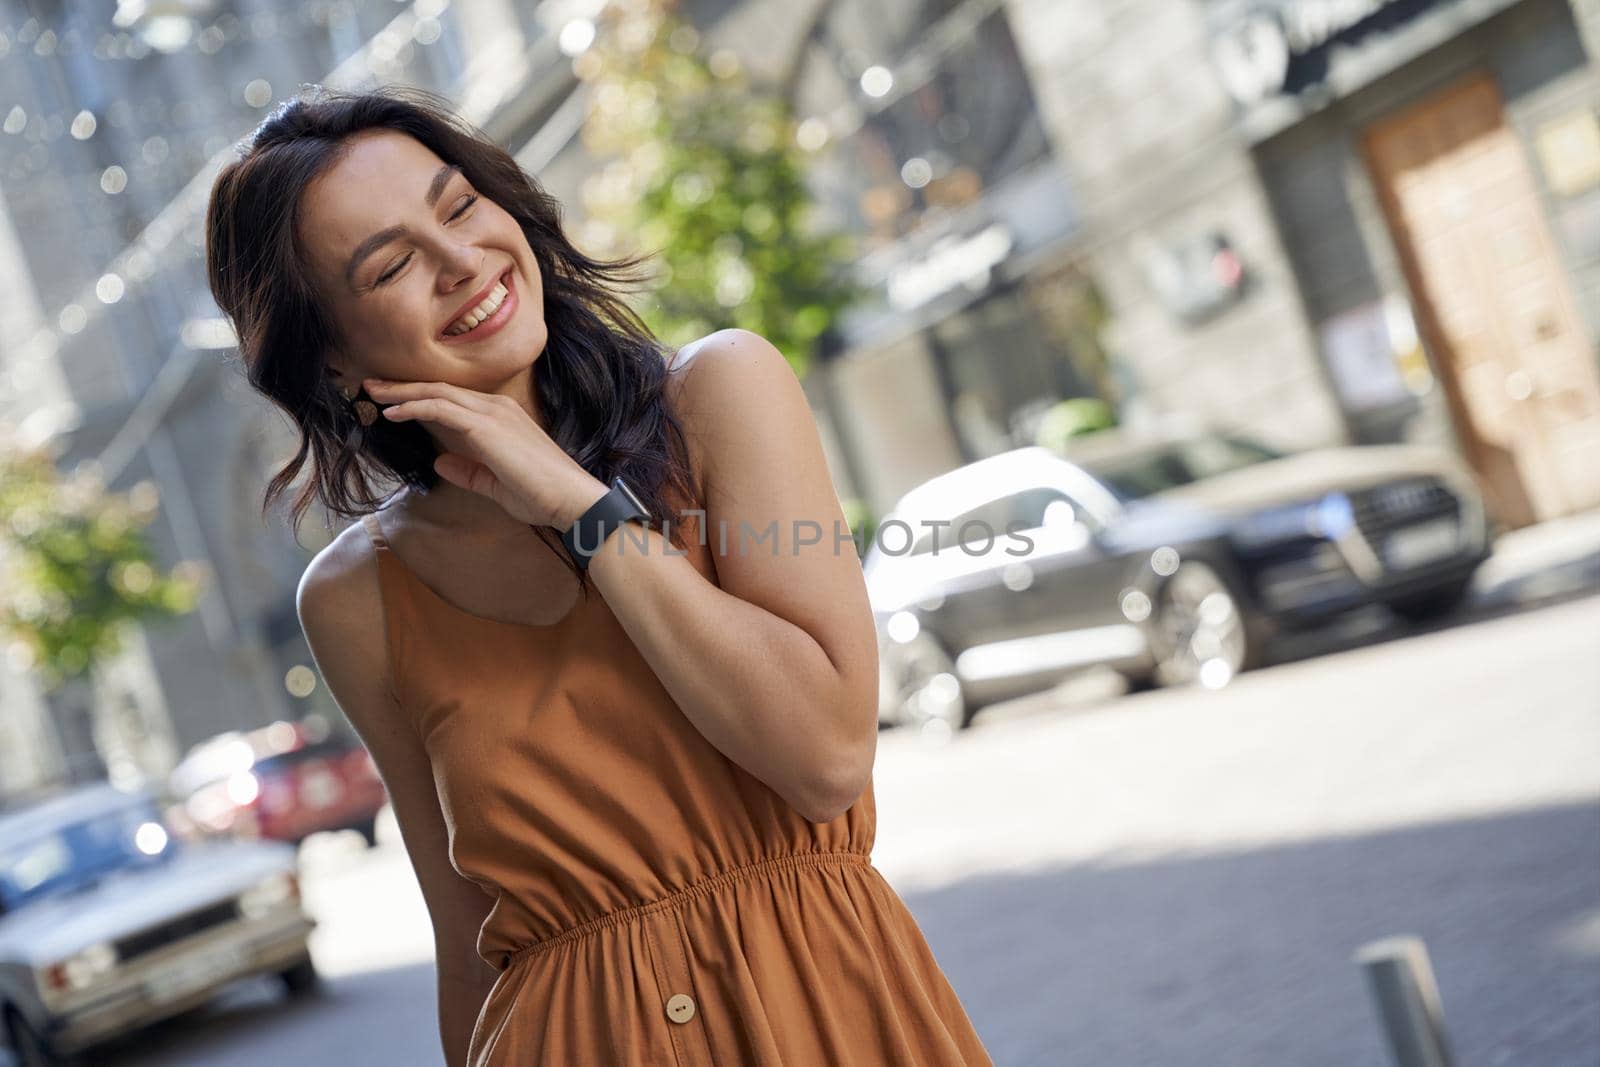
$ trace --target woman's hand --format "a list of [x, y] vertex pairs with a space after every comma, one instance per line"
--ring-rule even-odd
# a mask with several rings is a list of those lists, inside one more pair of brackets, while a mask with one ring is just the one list
[[382, 408], [382, 416], [396, 422], [415, 418], [443, 428], [461, 441], [468, 454], [444, 452], [435, 459], [434, 468], [443, 479], [496, 501], [510, 515], [525, 522], [564, 530], [608, 490], [605, 485], [586, 471], [559, 447], [513, 398], [483, 393], [443, 382], [392, 382], [365, 378], [363, 387]]

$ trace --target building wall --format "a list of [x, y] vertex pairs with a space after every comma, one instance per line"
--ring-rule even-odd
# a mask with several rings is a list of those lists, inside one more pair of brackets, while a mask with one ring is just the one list
[[[1600, 84], [1576, 34], [1567, 0], [1530, 0], [1498, 15], [1361, 90], [1308, 117], [1256, 147], [1256, 159], [1296, 271], [1308, 318], [1315, 325], [1379, 299], [1406, 301], [1407, 286], [1358, 143], [1362, 129], [1370, 123], [1474, 70], [1489, 70], [1505, 96], [1506, 121], [1531, 146], [1543, 125], [1580, 107], [1595, 107]], [[1553, 195], [1531, 151], [1530, 157], [1574, 287], [1593, 328], [1600, 317], [1600, 188], [1571, 201]], [[1450, 429], [1441, 398], [1434, 390], [1400, 409], [1356, 418], [1357, 435], [1371, 439], [1400, 436], [1415, 440], [1449, 441]]]
[[[9, 117], [14, 101], [28, 116], [24, 128], [0, 136], [0, 184], [10, 215], [0, 232], [0, 278], [27, 279], [7, 288], [27, 295], [5, 321], [46, 327], [34, 348], [84, 419], [64, 440], [62, 467], [98, 456], [177, 349], [185, 319], [213, 317], [201, 262], [207, 167], [264, 118], [268, 109], [308, 82], [355, 87], [379, 78], [420, 84], [456, 98], [475, 122], [540, 111], [552, 89], [573, 79], [543, 22], [550, 13], [510, 0], [459, 0], [442, 12], [442, 34], [428, 46], [411, 40], [361, 59], [359, 50], [394, 21], [409, 34], [411, 11], [381, 0], [335, 5], [285, 5], [249, 0], [199, 14], [192, 42], [167, 56], [135, 42], [138, 33], [111, 34], [106, 12], [0, 0], [0, 25], [16, 31], [0, 71], [0, 115]], [[173, 754], [205, 736], [329, 706], [320, 690], [304, 701], [285, 689], [286, 668], [312, 665], [294, 614], [294, 585], [309, 556], [331, 536], [313, 507], [297, 546], [281, 510], [263, 518], [260, 493], [294, 445], [282, 415], [250, 392], [232, 352], [208, 351], [150, 441], [111, 483], [117, 491], [147, 477], [158, 484], [165, 504], [149, 535], [161, 566], [194, 559], [210, 573], [206, 599], [194, 615], [145, 627], [145, 640], [108, 669], [100, 692], [81, 687], [52, 701], [65, 760], [78, 766], [93, 750], [137, 752], [158, 773]], [[15, 377], [17, 349], [10, 335], [0, 335], [0, 398], [11, 381], [39, 390], [53, 383], [36, 372], [27, 384]], [[96, 280], [114, 271], [126, 280], [126, 292], [109, 303], [96, 295]], [[127, 186], [116, 194], [102, 191], [101, 174], [112, 163], [127, 170]], [[80, 107], [98, 119], [87, 140], [67, 131]], [[25, 706], [5, 688], [0, 691], [0, 714]], [[107, 737], [107, 726], [142, 717], [124, 737]], [[270, 88], [259, 100], [244, 88], [257, 78]], [[61, 46], [29, 47], [44, 29]], [[0, 780], [17, 777], [0, 765]]]
[[[1558, 119], [1581, 111], [1600, 116], [1600, 3], [1595, 0], [1571, 0], [1570, 14], [1577, 34], [1572, 34], [1554, 10], [1545, 16], [1558, 27], [1547, 50], [1531, 52], [1519, 73], [1529, 76], [1530, 88], [1513, 99], [1509, 118], [1527, 140], [1534, 142]], [[1554, 234], [1569, 269], [1576, 295], [1592, 340], [1600, 354], [1600, 184], [1575, 195], [1562, 195], [1552, 188], [1536, 156], [1534, 169], [1544, 195]], [[1547, 8], [1560, 9], [1560, 0], [1544, 0], [1529, 17], [1536, 17]]]
[[[1574, 262], [1578, 295], [1593, 338], [1600, 339], [1600, 187], [1580, 196], [1556, 204], [1555, 221], [1559, 238]], [[1572, 90], [1576, 106], [1583, 106], [1600, 113], [1600, 0], [1570, 0], [1575, 24], [1587, 58], [1587, 76]]]
[[860, 454], [871, 458], [861, 469], [862, 484], [856, 488], [878, 516], [884, 514], [907, 489], [961, 465], [963, 459], [951, 428], [934, 358], [921, 333], [915, 333], [853, 359], [837, 361], [824, 372], [832, 376], [833, 417], [840, 432]]
[[[169, 715], [184, 747], [221, 730], [252, 727], [289, 714], [289, 699], [261, 639], [260, 621], [264, 613], [291, 593], [304, 559], [282, 523], [261, 520], [261, 495], [267, 480], [260, 470], [241, 471], [237, 460], [258, 428], [262, 409], [238, 370], [215, 359], [204, 365], [170, 411], [163, 428], [186, 476], [168, 481], [163, 511], [169, 543], [179, 555], [209, 561], [209, 604], [203, 604], [188, 625], [153, 630], [148, 636], [165, 686]], [[187, 501], [177, 499], [172, 481], [180, 481]], [[194, 526], [184, 529], [185, 511], [193, 516]]]
[[[1157, 413], [1190, 414], [1221, 426], [1248, 431], [1283, 447], [1307, 447], [1340, 442], [1348, 436], [1309, 332], [1291, 266], [1245, 143], [1235, 127], [1232, 104], [1209, 66], [1205, 29], [1196, 6], [1151, 0], [1086, 0], [1068, 5], [1042, 0], [1011, 0], [1012, 27], [1032, 75], [1058, 157], [1070, 175], [1086, 221], [1082, 238], [1092, 272], [1103, 289], [1115, 320], [1113, 352], [1129, 363], [1144, 404]], [[1243, 262], [1247, 278], [1241, 300], [1198, 326], [1181, 323], [1159, 300], [1144, 265], [1152, 243], [1183, 241], [1209, 229], [1222, 232]]]
[[1571, 5], [1580, 36], [1584, 43], [1586, 52], [1592, 57], [1600, 57], [1600, 0], [1570, 0]]

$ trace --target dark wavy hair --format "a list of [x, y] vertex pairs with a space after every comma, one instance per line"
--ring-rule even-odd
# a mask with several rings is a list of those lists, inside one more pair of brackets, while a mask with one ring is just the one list
[[[387, 503], [374, 494], [372, 478], [380, 474], [424, 491], [441, 480], [432, 463], [439, 452], [424, 428], [415, 421], [361, 425], [330, 372], [325, 357], [338, 342], [336, 327], [308, 273], [297, 231], [301, 194], [348, 151], [347, 139], [362, 130], [385, 129], [406, 133], [461, 170], [478, 192], [517, 218], [542, 275], [548, 343], [532, 374], [536, 402], [551, 439], [602, 483], [623, 475], [651, 512], [653, 527], [666, 517], [679, 548], [680, 517], [670, 510], [698, 497], [682, 427], [666, 402], [667, 352], [619, 294], [642, 283], [648, 255], [612, 260], [596, 260], [578, 251], [562, 230], [560, 204], [499, 145], [454, 112], [447, 100], [423, 89], [392, 86], [364, 92], [328, 90], [315, 85], [277, 106], [216, 177], [206, 211], [206, 258], [210, 290], [237, 331], [240, 357], [251, 385], [289, 415], [300, 432], [299, 449], [266, 487], [263, 516], [309, 462], [312, 473], [292, 504], [295, 535], [305, 511], [319, 498], [329, 514], [354, 519]], [[534, 528], [581, 579], [581, 570], [549, 528]]]

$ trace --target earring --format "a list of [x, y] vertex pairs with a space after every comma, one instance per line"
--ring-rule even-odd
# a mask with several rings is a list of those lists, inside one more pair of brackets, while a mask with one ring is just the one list
[[340, 390], [346, 401], [352, 401], [358, 420], [362, 426], [370, 426], [377, 420], [378, 410], [375, 404], [369, 399], [354, 400], [355, 393]]

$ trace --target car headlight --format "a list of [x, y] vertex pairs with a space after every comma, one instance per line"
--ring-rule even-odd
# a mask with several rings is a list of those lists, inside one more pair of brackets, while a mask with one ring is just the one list
[[135, 846], [143, 856], [157, 856], [164, 852], [170, 842], [170, 837], [165, 828], [160, 822], [145, 820], [136, 827], [133, 837]]
[[103, 942], [92, 945], [67, 959], [47, 967], [44, 972], [44, 984], [49, 988], [60, 991], [73, 991], [86, 988], [114, 969], [118, 958], [114, 946], [109, 943]]
[[892, 613], [884, 623], [884, 633], [897, 644], [907, 644], [916, 638], [921, 628], [919, 619], [914, 613], [902, 610]]
[[239, 895], [237, 907], [241, 915], [248, 919], [257, 918], [268, 913], [290, 901], [298, 899], [299, 892], [297, 880], [293, 874], [288, 872], [278, 872]]

